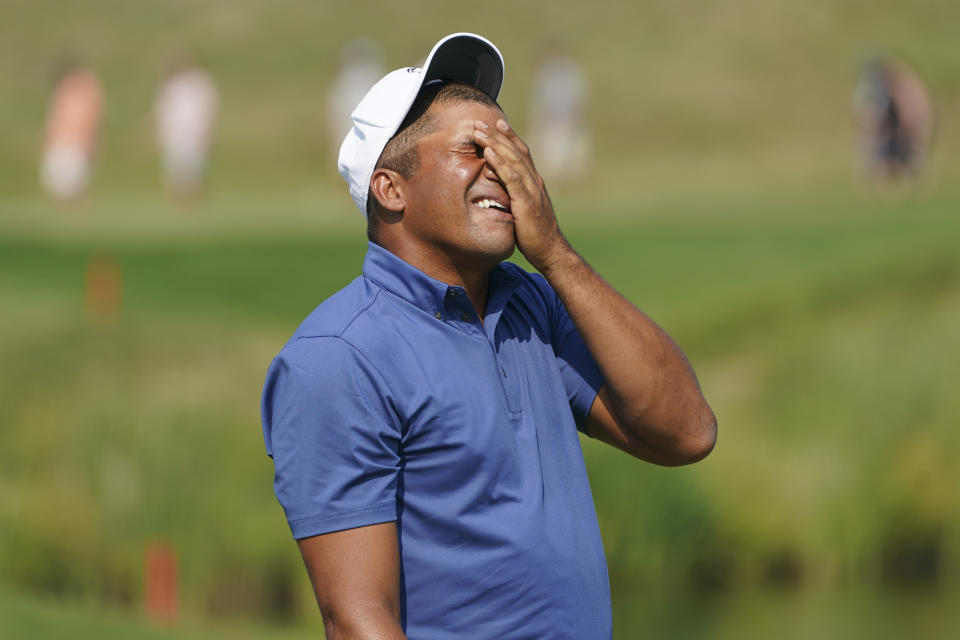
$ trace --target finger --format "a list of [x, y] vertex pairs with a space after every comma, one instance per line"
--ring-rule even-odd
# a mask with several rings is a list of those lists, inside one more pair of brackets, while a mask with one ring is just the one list
[[484, 156], [487, 162], [504, 184], [511, 198], [519, 196], [518, 190], [523, 188], [524, 178], [523, 172], [518, 169], [518, 164], [505, 161], [503, 157], [495, 151], [491, 145], [484, 148]]
[[[542, 183], [542, 179], [537, 171], [529, 154], [529, 150], [519, 137], [513, 134], [513, 139], [501, 131], [493, 128], [481, 121], [476, 121], [475, 126], [475, 139], [483, 148], [491, 148], [515, 173], [519, 173], [525, 180], [531, 190], [538, 188]], [[516, 181], [516, 175], [501, 175], [501, 179]], [[519, 150], [513, 140], [519, 141], [523, 148]], [[503, 174], [502, 169], [497, 175]]]
[[520, 160], [529, 155], [529, 149], [520, 137], [509, 126], [504, 119], [498, 119], [495, 126], [491, 127], [488, 123], [481, 121], [475, 121], [475, 129], [481, 131], [495, 143], [500, 144], [511, 150], [516, 160]]
[[502, 118], [497, 120], [496, 125], [496, 129], [506, 137], [522, 156], [530, 157], [530, 151], [529, 147], [509, 124], [505, 119]]
[[495, 141], [500, 141], [505, 147], [505, 151], [497, 149], [502, 155], [506, 155], [508, 160], [512, 160], [522, 163], [529, 174], [532, 181], [530, 189], [543, 188], [544, 182], [535, 165], [529, 147], [517, 133], [513, 130], [505, 119], [497, 119], [493, 133], [489, 131], [489, 126], [485, 126], [483, 130]]
[[523, 163], [523, 158], [520, 152], [506, 136], [492, 128], [488, 127], [484, 128], [477, 126], [475, 129], [475, 140], [484, 147], [492, 147], [496, 153], [507, 162], [518, 163]]
[[482, 130], [478, 128], [474, 132], [474, 139], [483, 149], [488, 162], [503, 180], [517, 181], [517, 177], [512, 174], [520, 174], [527, 171], [520, 157], [512, 146], [503, 138], [497, 139], [490, 129]]

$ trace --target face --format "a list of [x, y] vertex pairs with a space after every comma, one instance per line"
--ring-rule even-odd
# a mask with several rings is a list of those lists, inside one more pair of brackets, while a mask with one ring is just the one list
[[510, 202], [505, 188], [483, 157], [482, 149], [473, 140], [474, 121], [481, 120], [492, 126], [504, 114], [497, 108], [473, 102], [449, 102], [433, 105], [428, 113], [436, 119], [434, 130], [420, 139], [417, 146], [419, 167], [415, 175], [406, 181], [405, 204], [402, 221], [407, 242], [415, 244], [417, 252], [424, 258], [443, 261], [461, 268], [490, 268], [511, 255], [515, 249], [514, 218], [509, 212]]

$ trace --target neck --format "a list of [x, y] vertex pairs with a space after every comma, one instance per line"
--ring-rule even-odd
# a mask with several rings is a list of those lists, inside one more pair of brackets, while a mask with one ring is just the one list
[[482, 324], [484, 319], [489, 287], [489, 276], [490, 270], [488, 269], [482, 274], [476, 274], [476, 276], [465, 280], [462, 284]]
[[473, 260], [449, 254], [435, 247], [426, 250], [420, 244], [395, 242], [380, 245], [409, 264], [435, 279], [450, 285], [463, 287], [482, 323], [484, 317], [488, 293], [490, 272], [500, 262], [488, 256]]

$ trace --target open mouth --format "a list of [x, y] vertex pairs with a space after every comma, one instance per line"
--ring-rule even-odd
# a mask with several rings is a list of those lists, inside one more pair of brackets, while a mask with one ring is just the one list
[[484, 198], [473, 203], [480, 208], [491, 209], [496, 209], [504, 212], [511, 213], [511, 210], [509, 206], [496, 200]]

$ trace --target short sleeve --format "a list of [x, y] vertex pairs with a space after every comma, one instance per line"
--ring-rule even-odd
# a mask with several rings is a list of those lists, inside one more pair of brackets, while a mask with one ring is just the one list
[[580, 333], [577, 329], [559, 298], [547, 282], [540, 276], [539, 284], [549, 306], [551, 331], [551, 339], [563, 382], [575, 421], [579, 430], [588, 435], [585, 427], [586, 419], [598, 392], [605, 382]]
[[348, 343], [337, 337], [300, 338], [289, 344], [274, 360], [268, 372], [262, 399], [263, 430], [266, 448], [275, 465], [274, 487], [276, 495], [284, 510], [294, 539], [388, 521], [396, 520], [396, 492], [399, 469], [400, 422], [393, 404], [393, 398], [384, 380], [364, 356]]

